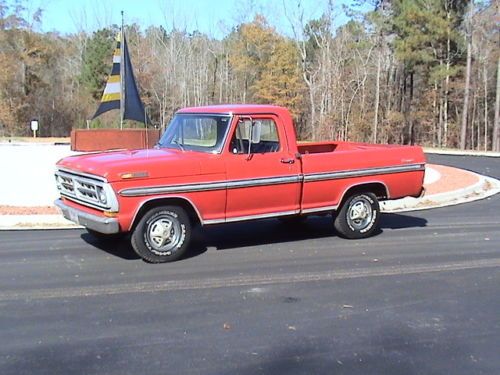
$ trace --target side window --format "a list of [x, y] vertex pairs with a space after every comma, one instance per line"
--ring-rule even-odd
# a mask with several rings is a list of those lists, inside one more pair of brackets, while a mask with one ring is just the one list
[[231, 152], [235, 154], [247, 154], [249, 151], [249, 146], [251, 154], [275, 152], [279, 151], [280, 147], [277, 125], [272, 119], [258, 119], [254, 120], [254, 126], [260, 126], [260, 140], [251, 142], [250, 138], [252, 130], [252, 124], [250, 119], [244, 119], [239, 122], [237, 126], [230, 145], [231, 147]]

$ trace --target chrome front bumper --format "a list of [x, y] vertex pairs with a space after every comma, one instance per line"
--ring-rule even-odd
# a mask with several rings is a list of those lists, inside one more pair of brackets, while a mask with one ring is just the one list
[[104, 234], [111, 234], [119, 232], [119, 224], [117, 219], [113, 218], [108, 218], [90, 214], [80, 210], [76, 209], [65, 204], [61, 199], [57, 199], [54, 203], [62, 212], [63, 216], [67, 219], [75, 223]]

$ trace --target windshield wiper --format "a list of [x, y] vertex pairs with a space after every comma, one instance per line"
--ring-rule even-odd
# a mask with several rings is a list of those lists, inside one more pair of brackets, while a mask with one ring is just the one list
[[173, 140], [172, 143], [176, 144], [184, 153], [185, 149], [185, 148], [183, 144], [179, 143], [179, 141], [177, 140]]

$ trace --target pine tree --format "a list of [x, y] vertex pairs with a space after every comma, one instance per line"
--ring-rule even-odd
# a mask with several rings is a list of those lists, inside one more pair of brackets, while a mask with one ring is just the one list
[[[402, 62], [403, 66], [402, 91], [403, 95], [402, 99], [407, 131], [406, 141], [412, 144], [415, 140], [415, 112], [414, 107], [415, 85], [416, 79], [420, 80], [420, 90], [434, 87], [435, 95], [438, 95], [436, 87], [459, 73], [462, 60], [463, 52], [459, 44], [459, 36], [456, 30], [462, 19], [466, 1], [418, 0], [395, 0], [393, 4], [394, 14], [393, 18], [394, 30], [396, 37], [394, 44], [396, 55]], [[447, 102], [448, 88], [446, 82], [445, 94]], [[446, 115], [449, 110], [445, 107]]]
[[99, 100], [100, 98], [112, 65], [112, 56], [115, 45], [116, 30], [106, 28], [97, 31], [93, 33], [92, 37], [88, 39], [83, 54], [83, 65], [79, 79], [84, 88], [88, 91], [92, 98]]

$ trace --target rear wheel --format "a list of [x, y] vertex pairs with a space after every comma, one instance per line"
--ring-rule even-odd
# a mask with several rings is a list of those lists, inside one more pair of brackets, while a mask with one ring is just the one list
[[350, 196], [344, 203], [334, 219], [334, 226], [337, 232], [343, 237], [350, 239], [357, 239], [369, 237], [377, 230], [379, 224], [380, 210], [377, 198], [373, 193], [366, 192], [364, 193], [357, 193]]
[[155, 263], [170, 262], [180, 259], [186, 252], [188, 248], [191, 236], [191, 224], [188, 216], [183, 208], [176, 206], [163, 206], [154, 208], [147, 212], [141, 219], [133, 231], [131, 238], [131, 244], [137, 254], [143, 259], [148, 262]]

